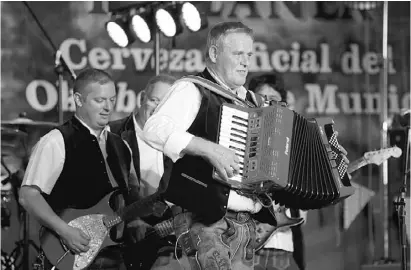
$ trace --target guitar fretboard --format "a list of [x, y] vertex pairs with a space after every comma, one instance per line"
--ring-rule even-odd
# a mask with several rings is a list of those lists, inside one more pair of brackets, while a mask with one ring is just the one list
[[171, 219], [164, 221], [155, 225], [154, 228], [155, 232], [162, 238], [167, 236], [174, 232], [173, 224], [172, 219]]

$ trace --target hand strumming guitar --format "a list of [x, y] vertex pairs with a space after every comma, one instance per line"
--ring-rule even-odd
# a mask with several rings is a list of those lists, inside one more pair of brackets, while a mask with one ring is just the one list
[[60, 234], [60, 236], [65, 244], [69, 250], [76, 254], [77, 254], [88, 251], [89, 247], [88, 245], [91, 238], [80, 229], [67, 225], [67, 227]]

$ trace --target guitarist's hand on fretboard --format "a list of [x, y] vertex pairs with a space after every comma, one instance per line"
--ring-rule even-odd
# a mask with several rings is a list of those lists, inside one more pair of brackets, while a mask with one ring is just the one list
[[136, 219], [132, 221], [127, 224], [127, 230], [130, 237], [133, 242], [135, 243], [142, 240], [145, 236], [147, 232], [154, 228], [149, 224], [147, 223], [143, 220], [139, 218]]
[[86, 252], [89, 248], [88, 243], [89, 245], [90, 237], [86, 234], [80, 229], [67, 225], [64, 229], [62, 233], [60, 235], [62, 239], [63, 242], [69, 250], [76, 254], [79, 254], [83, 252]]

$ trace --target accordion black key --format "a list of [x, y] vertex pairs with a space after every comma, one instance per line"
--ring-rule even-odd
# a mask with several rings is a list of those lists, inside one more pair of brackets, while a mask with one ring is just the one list
[[[257, 194], [264, 193], [271, 193], [274, 199], [281, 204], [289, 207], [301, 209], [318, 209], [337, 202], [353, 194], [354, 190], [346, 173], [347, 165], [341, 157], [335, 132], [333, 128], [333, 121], [329, 118], [307, 119], [291, 110], [285, 107], [278, 105], [260, 108], [248, 108], [231, 104], [224, 104], [221, 109], [218, 139], [218, 143], [233, 150], [240, 159], [240, 174], [229, 179], [228, 183], [232, 188], [236, 188], [245, 192]], [[213, 178], [227, 184], [227, 182], [219, 178], [218, 174], [214, 171]]]

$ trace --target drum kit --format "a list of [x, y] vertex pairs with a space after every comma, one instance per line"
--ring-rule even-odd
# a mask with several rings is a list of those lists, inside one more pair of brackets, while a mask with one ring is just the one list
[[29, 265], [29, 248], [30, 244], [38, 253], [39, 249], [33, 240], [29, 240], [29, 218], [24, 209], [18, 203], [18, 192], [23, 180], [25, 170], [31, 153], [31, 149], [41, 136], [58, 125], [57, 123], [40, 121], [35, 121], [27, 118], [25, 113], [21, 113], [16, 119], [5, 121], [1, 121], [1, 182], [1, 226], [2, 230], [6, 230], [10, 228], [10, 219], [13, 213], [10, 209], [10, 204], [13, 199], [17, 204], [17, 214], [19, 218], [20, 226], [23, 232], [20, 240], [16, 242], [15, 248], [8, 254], [2, 250], [1, 256], [2, 258], [2, 270], [22, 269], [24, 270], [32, 269]]

